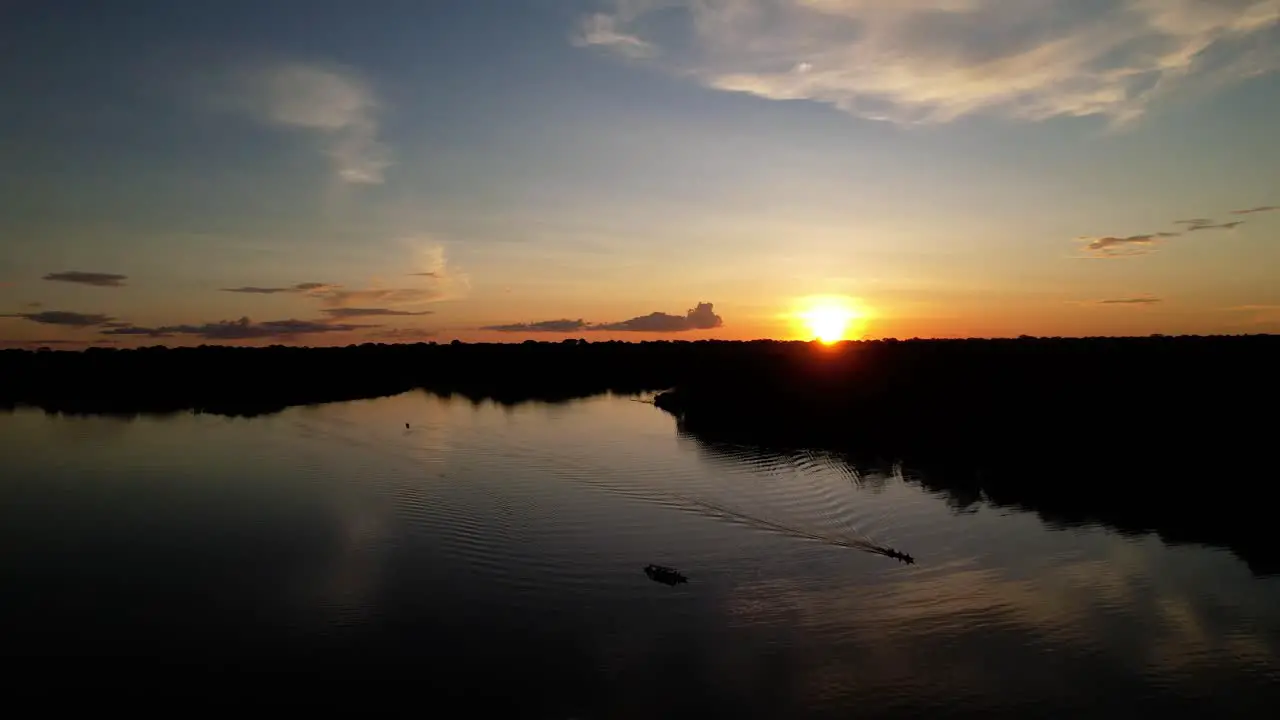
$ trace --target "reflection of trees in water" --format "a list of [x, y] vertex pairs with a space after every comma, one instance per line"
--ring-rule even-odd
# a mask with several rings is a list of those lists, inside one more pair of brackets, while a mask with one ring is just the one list
[[604, 394], [599, 392], [586, 394], [572, 393], [501, 392], [493, 393], [478, 389], [459, 390], [429, 387], [420, 389], [419, 392], [440, 399], [447, 404], [458, 400], [469, 402], [474, 409], [490, 405], [506, 410], [510, 410], [520, 406], [533, 403], [550, 406], [568, 406]]
[[862, 521], [839, 486], [845, 482], [858, 489], [876, 494], [883, 493], [895, 477], [896, 467], [872, 467], [851, 462], [837, 454], [822, 450], [764, 446], [701, 439], [678, 428], [678, 436], [693, 445], [697, 452], [712, 462], [772, 477], [779, 475], [791, 476], [793, 481], [771, 487], [762, 497], [752, 497], [761, 490], [734, 483], [720, 489], [721, 498], [695, 497], [684, 492], [676, 495], [680, 500], [713, 517], [797, 537], [903, 559], [894, 549], [865, 534]]
[[[970, 457], [959, 460], [923, 453], [890, 462], [875, 453], [831, 447], [829, 439], [807, 448], [789, 431], [775, 443], [756, 426], [746, 437], [737, 436], [734, 428], [718, 428], [713, 421], [702, 421], [695, 430], [682, 418], [677, 424], [679, 434], [696, 442], [699, 450], [721, 460], [793, 464], [806, 461], [818, 453], [862, 489], [881, 490], [895, 479], [941, 497], [955, 512], [975, 512], [983, 505], [1036, 514], [1047, 526], [1055, 529], [1101, 525], [1126, 535], [1155, 533], [1168, 544], [1200, 544], [1226, 547], [1248, 564], [1253, 573], [1265, 575], [1280, 573], [1280, 551], [1270, 537], [1268, 504], [1252, 490], [1268, 485], [1258, 481], [1275, 473], [1254, 454], [1229, 468], [1198, 456], [1136, 451], [1122, 459], [1118, 455], [1090, 453], [1082, 449], [1038, 462], [1023, 454], [1001, 459]], [[1189, 475], [1199, 482], [1186, 482]]]

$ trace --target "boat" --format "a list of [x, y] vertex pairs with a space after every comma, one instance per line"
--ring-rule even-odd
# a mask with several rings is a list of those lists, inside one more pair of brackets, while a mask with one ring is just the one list
[[673, 586], [677, 584], [688, 582], [688, 578], [678, 571], [673, 568], [665, 566], [653, 564], [649, 564], [644, 569], [645, 574], [653, 581]]
[[888, 557], [899, 560], [907, 564], [914, 564], [914, 557], [906, 553], [892, 549], [888, 549], [883, 552]]

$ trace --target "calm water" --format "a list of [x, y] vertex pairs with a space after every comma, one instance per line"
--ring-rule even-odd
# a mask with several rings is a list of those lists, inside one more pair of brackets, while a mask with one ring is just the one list
[[[606, 396], [567, 404], [505, 408], [414, 393], [394, 398], [303, 408], [251, 420], [189, 415], [153, 419], [63, 418], [28, 410], [0, 416], [0, 646], [7, 655], [41, 656], [150, 661], [155, 668], [333, 671], [334, 683], [309, 686], [311, 699], [363, 693], [374, 668], [395, 668], [377, 691], [438, 698], [466, 693], [474, 710], [501, 705], [522, 717], [663, 717], [686, 714], [741, 717], [975, 715], [1116, 716], [1165, 709], [1206, 716], [1271, 716], [1280, 701], [1280, 580], [1255, 578], [1228, 552], [1118, 536], [1101, 529], [1049, 530], [1031, 515], [980, 507], [961, 512], [911, 483], [911, 468], [853, 469], [820, 454], [781, 457], [744, 448], [711, 449], [676, 433], [673, 418], [646, 404]], [[913, 567], [837, 544], [862, 535], [912, 553], [921, 561]], [[692, 582], [672, 588], [649, 581], [640, 569], [649, 562], [675, 565]], [[787, 526], [798, 534], [763, 528], [755, 518]]]

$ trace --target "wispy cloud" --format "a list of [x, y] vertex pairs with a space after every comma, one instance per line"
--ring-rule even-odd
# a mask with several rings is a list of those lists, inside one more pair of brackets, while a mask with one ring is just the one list
[[573, 44], [580, 47], [591, 46], [604, 46], [628, 57], [639, 58], [652, 57], [656, 52], [656, 46], [639, 38], [635, 35], [619, 32], [617, 28], [620, 21], [619, 17], [603, 13], [596, 13], [582, 19], [577, 30], [572, 37]]
[[1167, 238], [1178, 237], [1180, 233], [1162, 232], [1120, 237], [1114, 236], [1099, 236], [1079, 238], [1079, 241], [1084, 243], [1084, 250], [1094, 257], [1126, 257], [1145, 254], [1151, 251], [1155, 245]]
[[166, 327], [149, 327], [137, 326], [126, 323], [117, 323], [119, 324], [103, 325], [104, 329], [100, 332], [109, 335], [132, 336], [144, 336], [156, 338], [165, 337], [170, 337], [174, 334]]
[[1280, 206], [1270, 205], [1232, 211], [1232, 214], [1237, 215], [1245, 215], [1270, 212], [1280, 210]]
[[372, 184], [383, 182], [386, 169], [391, 165], [387, 148], [379, 139], [378, 102], [373, 90], [358, 74], [347, 68], [299, 63], [282, 63], [258, 69], [245, 77], [240, 102], [257, 120], [277, 126], [300, 129], [314, 133], [321, 139], [325, 152], [332, 160], [336, 174], [345, 182]]
[[321, 311], [333, 319], [345, 319], [363, 317], [388, 317], [421, 316], [431, 314], [431, 311], [420, 311], [416, 312], [383, 308], [370, 308], [342, 307], [325, 309]]
[[446, 296], [443, 290], [437, 287], [425, 287], [421, 288], [384, 288], [350, 289], [336, 288], [317, 295], [323, 304], [332, 308], [342, 308], [376, 306], [414, 306], [442, 299]]
[[1188, 227], [1187, 232], [1192, 232], [1212, 230], [1231, 230], [1245, 223], [1242, 221], [1232, 221], [1234, 222], [1198, 224]]
[[358, 288], [332, 287], [312, 293], [326, 306], [332, 308], [352, 308], [373, 307], [410, 308], [428, 303], [461, 297], [469, 291], [470, 280], [467, 274], [450, 264], [443, 244], [425, 238], [405, 238], [400, 241], [409, 255], [408, 267], [413, 269], [410, 275], [420, 279], [410, 286]]
[[411, 266], [422, 269], [409, 275], [420, 279], [415, 286], [355, 288], [320, 282], [306, 282], [285, 286], [247, 286], [223, 288], [224, 292], [267, 295], [284, 294], [302, 295], [319, 301], [326, 309], [321, 311], [333, 317], [351, 317], [381, 315], [424, 315], [427, 311], [411, 311], [406, 309], [437, 301], [459, 297], [469, 289], [469, 278], [448, 264], [443, 246], [409, 242], [412, 250]]
[[306, 282], [284, 287], [272, 287], [246, 286], [230, 288], [223, 288], [222, 291], [227, 292], [249, 294], [277, 294], [284, 293], [307, 294], [319, 294], [338, 287], [330, 284], [313, 282]]
[[724, 320], [714, 312], [713, 303], [699, 303], [695, 308], [688, 311], [683, 316], [657, 312], [618, 322], [592, 324], [580, 319], [574, 320], [568, 319], [552, 320], [528, 323], [517, 323], [487, 326], [480, 329], [512, 333], [571, 333], [584, 331], [646, 332], [659, 333], [673, 333], [720, 328]]
[[1163, 302], [1162, 298], [1146, 296], [1148, 297], [1119, 298], [1117, 299], [1106, 299], [1097, 301], [1097, 304], [1106, 305], [1146, 305], [1157, 304]]
[[111, 322], [114, 318], [103, 314], [89, 314], [66, 311], [41, 311], [43, 312], [27, 313], [4, 314], [0, 317], [17, 318], [41, 324], [82, 328], [98, 326]]
[[[803, 99], [828, 103], [858, 116], [904, 122], [945, 122], [984, 110], [1031, 121], [1066, 116], [1105, 116], [1118, 123], [1139, 118], [1154, 101], [1170, 93], [1229, 82], [1274, 71], [1280, 66], [1280, 45], [1267, 40], [1280, 21], [1278, 0], [1022, 0], [609, 0], [604, 11], [581, 19], [575, 44], [606, 47], [632, 57], [652, 57], [665, 68], [714, 88], [781, 100]], [[659, 33], [678, 22], [684, 25], [666, 37]]]
[[438, 331], [421, 328], [407, 327], [403, 328], [389, 328], [381, 330], [377, 330], [367, 333], [366, 337], [379, 340], [389, 340], [395, 342], [415, 342], [432, 339], [438, 335]]
[[[1129, 257], [1147, 254], [1153, 250], [1155, 245], [1166, 239], [1179, 237], [1188, 233], [1221, 230], [1233, 230], [1246, 222], [1241, 220], [1219, 223], [1212, 218], [1197, 217], [1175, 220], [1173, 224], [1183, 226], [1181, 232], [1158, 232], [1128, 236], [1089, 236], [1076, 239], [1084, 244], [1085, 255], [1076, 257], [1087, 259], [1099, 259]], [[1268, 211], [1280, 208], [1267, 206], [1245, 210], [1232, 211], [1235, 216]]]
[[35, 339], [31, 340], [13, 339], [0, 339], [0, 347], [31, 348], [42, 346], [81, 345], [84, 341], [61, 338], [56, 339], [52, 338], [48, 339]]
[[538, 333], [542, 332], [549, 333], [570, 333], [592, 329], [590, 324], [581, 319], [574, 320], [568, 319], [560, 319], [526, 323], [515, 323], [486, 326], [479, 329], [503, 332], [520, 333], [525, 332]]
[[1251, 330], [1260, 326], [1276, 327], [1280, 329], [1280, 305], [1272, 304], [1249, 304], [1226, 308], [1226, 310], [1243, 318], [1241, 324]]
[[451, 286], [454, 291], [466, 290], [470, 282], [468, 276], [456, 267], [450, 264], [444, 244], [431, 237], [409, 237], [400, 239], [401, 244], [406, 247], [409, 258], [409, 266], [414, 270], [408, 275], [417, 277], [430, 278], [438, 282]]
[[358, 325], [288, 319], [255, 323], [246, 316], [236, 320], [221, 321], [196, 325], [175, 325], [148, 327], [130, 325], [105, 329], [100, 332], [105, 335], [130, 336], [143, 336], [157, 338], [180, 336], [192, 336], [210, 340], [240, 340], [278, 338], [291, 338], [302, 335], [352, 331], [379, 326], [375, 325]]
[[128, 276], [119, 274], [96, 272], [70, 271], [47, 273], [42, 279], [49, 281], [54, 281], [74, 283], [99, 287], [123, 287]]

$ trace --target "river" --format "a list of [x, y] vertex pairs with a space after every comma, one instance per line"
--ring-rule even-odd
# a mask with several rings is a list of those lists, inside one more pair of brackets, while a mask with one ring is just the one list
[[[648, 404], [610, 395], [563, 403], [504, 406], [415, 392], [389, 398], [296, 408], [252, 419], [190, 414], [132, 418], [56, 416], [25, 408], [0, 416], [0, 653], [12, 659], [87, 660], [226, 671], [228, 687], [249, 686], [279, 667], [346, 672], [351, 693], [369, 669], [394, 670], [419, 693], [468, 698], [472, 712], [502, 707], [524, 717], [723, 717], [1125, 716], [1144, 711], [1223, 717], [1269, 716], [1280, 703], [1280, 578], [1255, 576], [1226, 549], [1165, 545], [1155, 536], [1122, 535], [1102, 527], [1050, 528], [1033, 514], [949, 498], [924, 489], [910, 466], [853, 467], [821, 452], [776, 452], [706, 443], [678, 433], [673, 418]], [[649, 562], [674, 566], [690, 579], [673, 587], [651, 581], [641, 570]], [[914, 566], [859, 549], [866, 541], [911, 553]]]

